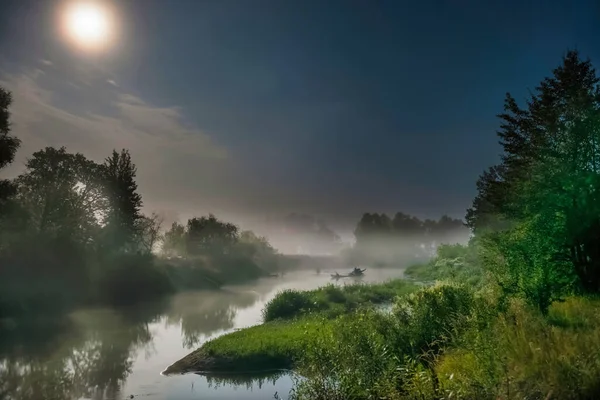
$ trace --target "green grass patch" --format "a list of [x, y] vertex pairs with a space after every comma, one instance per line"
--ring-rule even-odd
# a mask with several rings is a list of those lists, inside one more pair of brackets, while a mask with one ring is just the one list
[[404, 296], [417, 290], [419, 286], [404, 280], [398, 279], [379, 284], [364, 284], [358, 283], [347, 285], [341, 287], [331, 284], [315, 290], [309, 291], [286, 290], [281, 292], [267, 304], [263, 312], [263, 321], [268, 322], [280, 319], [291, 319], [316, 313], [332, 318], [354, 311], [360, 307], [366, 307], [391, 302], [397, 297]]
[[180, 373], [192, 371], [211, 372], [242, 372], [292, 368], [309, 348], [325, 350], [322, 348], [339, 345], [324, 338], [331, 338], [335, 330], [344, 330], [347, 322], [356, 317], [353, 312], [361, 306], [369, 308], [375, 305], [393, 301], [417, 290], [418, 286], [402, 280], [394, 280], [379, 284], [368, 285], [362, 284], [355, 284], [342, 287], [331, 285], [315, 290], [306, 292], [290, 290], [281, 292], [268, 304], [263, 312], [266, 323], [231, 333], [212, 340], [168, 368], [166, 373]]
[[331, 330], [334, 322], [323, 318], [306, 318], [292, 321], [276, 321], [240, 330], [211, 340], [198, 349], [169, 367], [165, 372], [167, 374], [191, 372], [216, 372], [241, 373], [280, 369], [288, 369], [293, 367], [296, 361], [300, 359], [304, 351], [315, 344], [317, 339]]

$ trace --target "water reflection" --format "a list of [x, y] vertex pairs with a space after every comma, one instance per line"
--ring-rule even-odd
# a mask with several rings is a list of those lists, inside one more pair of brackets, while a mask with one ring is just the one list
[[286, 370], [279, 370], [277, 371], [270, 371], [261, 373], [243, 374], [217, 374], [196, 374], [205, 377], [209, 388], [215, 389], [215, 390], [226, 386], [235, 389], [242, 388], [246, 390], [253, 391], [255, 388], [262, 389], [265, 384], [269, 384], [274, 385], [282, 377], [287, 376], [291, 376], [291, 372]]
[[233, 320], [238, 309], [249, 307], [258, 300], [256, 294], [250, 292], [227, 290], [214, 291], [187, 293], [181, 294], [173, 298], [171, 306], [166, 318], [167, 323], [181, 326], [183, 345], [188, 349], [198, 347], [205, 337], [210, 336], [220, 331], [234, 329]]
[[3, 335], [0, 341], [0, 399], [32, 400], [73, 399], [84, 398], [98, 400], [123, 398], [129, 395], [121, 390], [132, 371], [135, 360], [142, 352], [149, 358], [155, 353], [154, 338], [156, 333], [172, 327], [180, 330], [180, 343], [187, 349], [194, 348], [213, 334], [233, 329], [236, 312], [257, 302], [262, 293], [242, 288], [235, 290], [229, 290], [183, 293], [164, 301], [143, 304], [117, 310], [109, 309], [94, 309], [82, 310], [57, 320], [31, 322]]
[[[280, 290], [285, 288], [310, 289], [329, 283], [329, 275], [304, 273], [279, 278], [262, 280], [249, 285], [215, 291], [183, 293], [161, 301], [143, 304], [117, 310], [109, 309], [91, 309], [81, 310], [62, 318], [31, 322], [12, 331], [3, 331], [0, 340], [0, 399], [15, 400], [55, 400], [76, 399], [111, 400], [142, 397], [148, 399], [226, 398], [231, 399], [271, 398], [277, 390], [283, 399], [293, 384], [291, 376], [282, 376], [282, 372], [260, 376], [207, 376], [189, 375], [166, 377], [159, 375], [162, 370], [212, 337], [243, 327], [259, 323], [264, 304]], [[372, 280], [384, 280], [393, 276], [372, 274]]]
[[132, 366], [132, 354], [151, 343], [152, 336], [148, 325], [159, 319], [163, 304], [147, 304], [138, 312], [128, 309], [118, 311], [110, 310], [89, 310], [72, 314], [59, 322], [60, 329], [53, 329], [45, 324], [33, 322], [13, 333], [0, 345], [0, 399], [64, 399], [84, 397], [94, 399], [115, 399], [120, 393], [120, 388], [130, 373]]

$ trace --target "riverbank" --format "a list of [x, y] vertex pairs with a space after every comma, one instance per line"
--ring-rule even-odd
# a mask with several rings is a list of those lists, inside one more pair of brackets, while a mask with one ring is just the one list
[[284, 255], [275, 255], [271, 261], [264, 265], [248, 257], [233, 256], [225, 257], [165, 258], [147, 254], [130, 254], [111, 258], [92, 268], [90, 274], [76, 286], [71, 285], [68, 277], [57, 274], [35, 280], [27, 279], [11, 279], [0, 284], [4, 296], [0, 300], [0, 331], [16, 330], [20, 325], [29, 325], [30, 320], [57, 319], [81, 307], [111, 307], [120, 308], [148, 302], [159, 301], [163, 298], [181, 292], [201, 290], [217, 290], [230, 285], [238, 285], [253, 282], [266, 277], [274, 277], [283, 271], [290, 272], [296, 264], [296, 260], [290, 260]]
[[295, 368], [300, 362], [307, 348], [319, 348], [324, 344], [322, 339], [345, 327], [359, 310], [369, 313], [378, 305], [392, 302], [417, 290], [419, 286], [399, 279], [377, 284], [352, 284], [341, 287], [330, 284], [312, 291], [283, 290], [263, 308], [263, 324], [237, 331], [211, 340], [195, 351], [167, 368], [164, 374], [176, 374], [194, 371], [207, 373], [222, 372], [246, 372], [258, 370], [283, 369]]
[[[264, 324], [241, 330], [213, 339], [166, 369], [165, 374], [178, 374], [195, 371], [207, 373], [240, 372], [274, 369], [292, 369], [307, 378], [298, 382], [291, 396], [292, 400], [343, 398], [435, 399], [452, 397], [485, 399], [532, 398], [565, 399], [597, 398], [600, 394], [600, 357], [589, 349], [600, 348], [600, 298], [571, 295], [551, 305], [545, 315], [518, 296], [505, 298], [486, 277], [483, 269], [469, 258], [470, 250], [464, 247], [441, 249], [452, 253], [449, 259], [438, 259], [413, 269], [413, 273], [438, 281], [429, 287], [418, 287], [406, 281], [396, 281], [378, 285], [363, 285], [345, 288], [326, 287], [307, 292], [287, 291], [279, 293], [263, 310]], [[386, 299], [396, 289], [391, 313], [379, 313], [374, 306], [380, 298], [372, 293], [386, 292]], [[359, 295], [358, 307], [339, 307]], [[463, 279], [466, 275], [471, 276], [468, 284], [459, 283], [456, 278]]]

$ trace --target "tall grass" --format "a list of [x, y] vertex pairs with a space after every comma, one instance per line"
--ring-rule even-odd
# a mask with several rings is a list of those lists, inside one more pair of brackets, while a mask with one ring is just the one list
[[279, 319], [291, 319], [306, 315], [317, 313], [333, 318], [353, 311], [362, 306], [369, 306], [391, 302], [397, 297], [404, 296], [417, 290], [418, 286], [403, 280], [391, 280], [385, 283], [368, 285], [359, 283], [339, 287], [331, 284], [315, 290], [309, 291], [285, 290], [277, 294], [265, 307], [263, 311], [263, 320], [267, 322]]
[[405, 275], [410, 278], [415, 280], [424, 282], [445, 281], [455, 281], [475, 287], [482, 287], [486, 282], [486, 274], [478, 258], [477, 251], [473, 245], [466, 246], [459, 244], [453, 245], [441, 245], [438, 249], [437, 256], [431, 260], [425, 263], [411, 265], [405, 271]]
[[513, 301], [508, 311], [498, 316], [486, 330], [471, 331], [462, 338], [461, 346], [451, 351], [442, 358], [436, 368], [443, 385], [450, 391], [468, 398], [497, 398], [514, 399], [529, 398], [582, 399], [600, 398], [600, 300], [570, 298], [564, 303], [556, 303], [551, 306], [549, 316], [545, 317], [521, 301]]
[[493, 299], [470, 293], [465, 288], [439, 285], [419, 292], [400, 301], [392, 315], [365, 315], [357, 319], [343, 321], [329, 338], [318, 339], [325, 344], [309, 349], [301, 365], [309, 378], [298, 382], [291, 398], [295, 400], [314, 399], [524, 399], [600, 399], [600, 299], [573, 297], [562, 303], [554, 303], [546, 317], [520, 299], [512, 299], [506, 311], [499, 312]]
[[208, 372], [255, 372], [260, 371], [291, 368], [300, 359], [307, 348], [314, 347], [320, 337], [327, 336], [332, 327], [332, 321], [324, 318], [313, 317], [289, 321], [277, 321], [255, 326], [218, 337], [206, 343], [200, 348], [172, 365], [166, 370], [167, 374], [193, 371]]

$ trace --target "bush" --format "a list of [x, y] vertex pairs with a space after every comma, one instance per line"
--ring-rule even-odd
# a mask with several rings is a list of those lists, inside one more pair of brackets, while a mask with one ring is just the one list
[[475, 243], [471, 243], [467, 246], [459, 244], [451, 245], [440, 245], [435, 258], [426, 263], [411, 265], [405, 271], [406, 276], [416, 280], [424, 282], [443, 281], [452, 281], [466, 284], [478, 288], [486, 284], [486, 274], [479, 259], [479, 249]]
[[293, 290], [284, 290], [276, 295], [274, 298], [267, 303], [263, 311], [263, 317], [264, 323], [278, 319], [291, 319], [295, 317], [319, 308], [319, 304], [316, 303], [309, 292], [304, 292]]
[[266, 305], [263, 311], [263, 318], [265, 322], [277, 319], [289, 319], [314, 312], [318, 312], [332, 318], [342, 315], [355, 310], [360, 307], [367, 307], [392, 301], [396, 298], [416, 291], [419, 287], [403, 280], [394, 280], [383, 283], [366, 285], [359, 283], [341, 287], [330, 284], [316, 290], [299, 292], [300, 291], [287, 290], [280, 293]]
[[307, 399], [322, 399], [435, 398], [439, 387], [433, 366], [437, 357], [452, 340], [469, 326], [469, 318], [473, 313], [476, 301], [473, 292], [466, 288], [456, 285], [440, 285], [424, 289], [397, 301], [393, 314], [387, 315], [367, 310], [336, 319], [328, 336], [319, 336], [314, 347], [308, 348], [301, 362], [301, 372], [309, 378], [298, 383], [292, 398], [296, 400]]
[[[581, 399], [598, 398], [600, 394], [600, 357], [597, 351], [590, 350], [600, 348], [600, 320], [599, 316], [600, 300], [571, 298], [563, 303], [555, 303], [550, 307], [548, 319], [544, 317], [537, 309], [521, 300], [512, 300], [507, 312], [496, 317], [487, 329], [473, 329], [465, 334], [459, 348], [453, 349], [443, 356], [436, 367], [441, 386], [447, 391], [464, 398], [494, 399], [499, 397], [522, 398], [542, 398], [565, 399]], [[555, 325], [556, 319], [560, 320], [560, 327]]]

